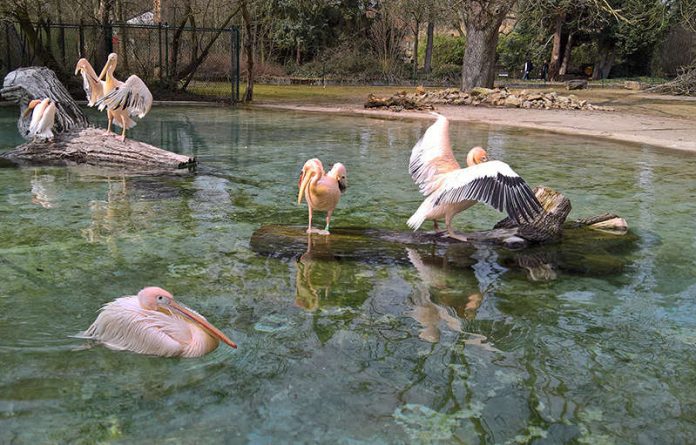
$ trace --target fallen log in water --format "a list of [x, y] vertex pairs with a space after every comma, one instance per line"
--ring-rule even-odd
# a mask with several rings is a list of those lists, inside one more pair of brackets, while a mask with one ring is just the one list
[[139, 141], [128, 139], [123, 143], [115, 134], [104, 135], [104, 129], [88, 128], [81, 129], [57, 134], [52, 141], [45, 141], [27, 142], [8, 152], [2, 153], [1, 157], [20, 163], [39, 164], [58, 164], [62, 165], [85, 164], [108, 167], [123, 167], [143, 169], [165, 169], [170, 170], [194, 167], [196, 163], [194, 158], [170, 152]]
[[256, 230], [251, 237], [250, 246], [259, 255], [275, 258], [332, 262], [352, 261], [373, 264], [410, 264], [413, 250], [432, 264], [439, 264], [444, 268], [469, 268], [478, 261], [475, 254], [480, 249], [494, 249], [498, 254], [491, 258], [503, 267], [525, 272], [531, 280], [553, 280], [558, 273], [586, 275], [612, 275], [622, 273], [629, 260], [627, 254], [636, 248], [637, 237], [630, 233], [621, 236], [591, 229], [587, 226], [569, 227], [565, 229], [562, 242], [527, 245], [525, 249], [510, 249], [497, 242], [498, 234], [509, 229], [499, 229], [468, 234], [471, 242], [464, 242], [425, 232], [412, 232], [354, 228], [333, 228], [330, 236], [306, 235], [304, 226], [265, 225]]
[[31, 119], [22, 117], [29, 102], [34, 99], [51, 98], [56, 104], [58, 110], [53, 130], [55, 135], [52, 140], [43, 140], [29, 141], [10, 151], [0, 154], [0, 158], [23, 164], [87, 164], [98, 166], [145, 170], [171, 170], [194, 167], [196, 163], [195, 158], [170, 152], [129, 138], [122, 142], [113, 134], [103, 136], [104, 129], [90, 128], [87, 118], [51, 70], [44, 67], [29, 67], [16, 69], [5, 77], [0, 95], [19, 104], [20, 114], [17, 127], [22, 137], [28, 140], [28, 126]]

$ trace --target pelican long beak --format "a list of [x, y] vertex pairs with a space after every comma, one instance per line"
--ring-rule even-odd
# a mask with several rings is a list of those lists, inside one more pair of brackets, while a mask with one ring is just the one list
[[229, 339], [225, 334], [202, 317], [188, 308], [174, 301], [170, 301], [167, 306], [198, 325], [212, 336], [220, 340], [235, 349], [237, 348], [236, 343]]
[[310, 170], [304, 170], [300, 179], [298, 197], [297, 203], [300, 204], [307, 188], [311, 180], [314, 175], [314, 172]]
[[112, 60], [110, 59], [108, 59], [101, 72], [98, 78], [98, 80], [103, 80], [106, 74], [108, 69], [111, 65], [112, 64]]

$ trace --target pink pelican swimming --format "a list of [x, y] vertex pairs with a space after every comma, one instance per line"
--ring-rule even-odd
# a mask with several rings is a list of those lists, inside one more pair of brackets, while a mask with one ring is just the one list
[[[340, 163], [334, 164], [330, 171], [326, 174], [320, 159], [314, 158], [309, 160], [304, 164], [302, 172], [298, 182], [299, 190], [297, 203], [300, 204], [304, 196], [308, 205], [308, 226], [307, 233], [317, 233], [321, 235], [330, 235], [329, 228], [331, 216], [347, 186], [346, 171], [345, 166]], [[324, 230], [313, 229], [312, 224], [313, 210], [326, 211], [326, 225]]]
[[467, 168], [461, 168], [455, 158], [450, 144], [449, 131], [449, 122], [446, 117], [436, 113], [431, 113], [437, 116], [436, 122], [428, 128], [423, 136], [413, 148], [410, 159], [409, 172], [426, 199], [406, 223], [416, 231], [425, 220], [434, 220], [435, 230], [438, 230], [437, 220], [445, 218], [447, 237], [465, 241], [466, 238], [454, 232], [451, 225], [453, 217], [457, 214], [479, 202], [485, 203], [499, 211], [505, 211], [512, 220], [518, 223], [531, 220], [542, 211], [542, 207], [527, 183], [504, 162], [489, 160], [486, 151], [480, 147], [471, 148], [467, 156]]
[[234, 348], [238, 347], [227, 336], [195, 311], [175, 301], [171, 293], [158, 287], [145, 287], [135, 296], [124, 296], [104, 305], [94, 323], [85, 331], [75, 337], [98, 341], [108, 348], [115, 350], [126, 350], [138, 353], [161, 356], [199, 357], [216, 349], [221, 341]]
[[54, 102], [48, 98], [42, 99], [37, 99], [30, 101], [24, 113], [24, 117], [28, 116], [31, 111], [32, 116], [29, 127], [29, 131], [28, 135], [32, 137], [34, 141], [38, 138], [48, 139], [52, 139], [54, 135], [52, 131], [54, 124], [57, 110]]

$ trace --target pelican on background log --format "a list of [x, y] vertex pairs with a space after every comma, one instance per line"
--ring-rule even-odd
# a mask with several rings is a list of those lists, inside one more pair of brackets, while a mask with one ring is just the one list
[[33, 137], [34, 142], [37, 138], [52, 139], [54, 135], [52, 131], [55, 122], [56, 108], [55, 103], [48, 98], [44, 99], [35, 99], [29, 102], [27, 108], [24, 112], [23, 118], [29, 117], [28, 116], [31, 111], [32, 115], [28, 132], [29, 136]]
[[98, 79], [104, 78], [103, 96], [94, 103], [100, 111], [107, 109], [108, 121], [107, 133], [111, 131], [112, 120], [122, 128], [121, 140], [125, 141], [126, 130], [137, 124], [130, 117], [135, 116], [142, 119], [149, 111], [154, 100], [151, 93], [143, 81], [137, 75], [132, 75], [124, 82], [120, 81], [114, 77], [114, 72], [118, 62], [117, 54], [111, 53]]
[[146, 287], [135, 296], [124, 296], [104, 305], [94, 323], [85, 331], [75, 337], [98, 341], [108, 348], [115, 350], [126, 350], [143, 354], [162, 356], [198, 357], [217, 349], [220, 340], [234, 348], [238, 347], [226, 335], [195, 311], [175, 301], [171, 293], [158, 287]]
[[[329, 229], [331, 216], [347, 186], [346, 170], [344, 165], [340, 163], [334, 164], [330, 171], [326, 174], [320, 159], [314, 158], [307, 161], [304, 165], [298, 182], [299, 190], [297, 203], [300, 204], [303, 198], [307, 201], [308, 207], [308, 226], [307, 233], [315, 233], [323, 235], [330, 235]], [[324, 230], [313, 229], [312, 224], [313, 210], [326, 211], [326, 225]]]
[[474, 146], [467, 155], [467, 168], [461, 168], [455, 158], [451, 147], [449, 135], [449, 121], [443, 115], [432, 113], [437, 116], [436, 122], [428, 128], [422, 137], [413, 148], [408, 171], [426, 199], [406, 223], [416, 231], [425, 220], [434, 220], [435, 230], [438, 230], [437, 220], [445, 218], [447, 236], [466, 242], [466, 238], [455, 233], [451, 226], [452, 220], [455, 215], [479, 202], [485, 203], [499, 211], [505, 211], [511, 219], [517, 223], [530, 221], [543, 210], [533, 191], [524, 180], [502, 161], [490, 161], [484, 148]]

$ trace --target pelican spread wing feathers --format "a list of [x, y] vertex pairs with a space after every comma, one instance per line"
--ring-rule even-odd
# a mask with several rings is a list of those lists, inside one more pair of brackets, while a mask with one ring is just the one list
[[519, 176], [504, 162], [493, 160], [448, 173], [443, 178], [440, 186], [434, 196], [434, 204], [452, 204], [471, 200], [485, 203], [499, 211], [507, 213], [509, 217], [517, 223], [533, 219], [542, 209], [533, 191], [525, 181]]
[[151, 93], [143, 81], [137, 75], [131, 75], [126, 81], [119, 84], [105, 96], [99, 99], [96, 104], [101, 112], [106, 108], [110, 110], [127, 110], [130, 116], [144, 117], [149, 111], [153, 102], [153, 98]]
[[449, 122], [443, 115], [432, 113], [438, 117], [437, 121], [427, 129], [425, 133], [413, 148], [409, 165], [409, 172], [423, 195], [427, 196], [436, 189], [441, 175], [461, 168], [455, 157], [451, 147], [449, 135]]

